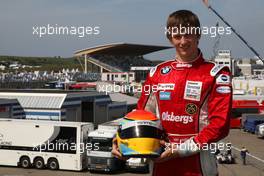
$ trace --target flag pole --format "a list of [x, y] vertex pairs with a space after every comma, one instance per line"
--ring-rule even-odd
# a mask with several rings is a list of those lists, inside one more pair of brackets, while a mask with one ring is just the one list
[[257, 56], [262, 62], [264, 65], [264, 60], [260, 55], [253, 47], [249, 45], [247, 41], [239, 34], [236, 31], [221, 15], [210, 5], [209, 6], [208, 0], [203, 0], [204, 3], [208, 8], [209, 9], [223, 21], [227, 26], [231, 28], [231, 29], [242, 42]]

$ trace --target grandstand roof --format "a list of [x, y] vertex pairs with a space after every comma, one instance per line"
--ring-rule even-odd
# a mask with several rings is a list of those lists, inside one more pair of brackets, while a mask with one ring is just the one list
[[166, 49], [169, 49], [173, 47], [165, 46], [145, 45], [139, 44], [119, 43], [114, 43], [112, 44], [102, 45], [84, 49], [76, 51], [74, 54], [76, 56], [81, 56], [85, 54], [90, 55], [117, 55], [136, 56], [140, 56], [154, 52]]

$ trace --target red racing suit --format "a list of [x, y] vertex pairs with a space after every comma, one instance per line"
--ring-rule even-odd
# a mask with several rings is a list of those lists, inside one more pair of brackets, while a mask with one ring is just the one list
[[153, 175], [158, 176], [196, 176], [200, 175], [211, 176], [218, 175], [217, 167], [214, 155], [210, 150], [205, 150], [212, 147], [208, 144], [213, 144], [228, 135], [229, 131], [229, 114], [231, 109], [232, 97], [231, 76], [228, 67], [221, 66], [205, 60], [200, 52], [199, 56], [192, 62], [186, 63], [180, 62], [176, 60], [167, 61], [160, 64], [151, 70], [144, 84], [141, 97], [138, 102], [138, 109], [145, 109], [156, 113], [159, 117], [163, 128], [168, 138], [170, 143], [174, 143], [179, 145], [186, 144], [193, 144], [200, 147], [193, 150], [183, 149], [179, 149], [181, 157], [172, 159], [161, 163], [154, 163]]

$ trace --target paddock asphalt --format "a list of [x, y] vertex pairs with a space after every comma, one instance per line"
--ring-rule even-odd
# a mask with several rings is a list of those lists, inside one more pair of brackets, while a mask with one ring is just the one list
[[[264, 139], [257, 138], [257, 136], [253, 134], [248, 133], [238, 129], [232, 129], [227, 137], [223, 141], [225, 142], [230, 141], [233, 147], [232, 152], [235, 157], [236, 164], [219, 164], [218, 167], [219, 172], [219, 176], [264, 176]], [[105, 176], [111, 174], [95, 173], [91, 173], [88, 171], [77, 172], [67, 171], [54, 171], [43, 169], [45, 170], [30, 169], [26, 169], [14, 167], [8, 167], [0, 166], [0, 176]], [[247, 156], [247, 165], [243, 165], [241, 160], [239, 151], [244, 145], [248, 150], [250, 155]], [[120, 172], [112, 175], [129, 176], [150, 176], [151, 173], [146, 174], [138, 173], [130, 173], [123, 171], [125, 172]]]

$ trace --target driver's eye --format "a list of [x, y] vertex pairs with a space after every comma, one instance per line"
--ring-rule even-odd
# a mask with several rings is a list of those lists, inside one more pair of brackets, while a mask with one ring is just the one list
[[174, 38], [178, 40], [180, 40], [182, 36], [183, 35], [173, 35], [173, 39]]
[[193, 38], [191, 37], [194, 35], [191, 34], [186, 34], [183, 36], [187, 39]]
[[182, 35], [173, 35], [173, 38], [177, 40], [181, 40], [182, 38], [182, 36], [185, 40], [189, 40], [192, 39], [193, 35], [194, 34], [186, 34]]

